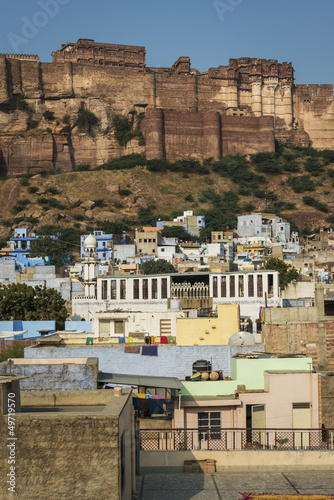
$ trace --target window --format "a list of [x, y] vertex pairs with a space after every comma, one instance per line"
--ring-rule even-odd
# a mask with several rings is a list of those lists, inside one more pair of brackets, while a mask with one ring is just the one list
[[167, 278], [162, 278], [161, 281], [161, 298], [163, 299], [167, 298]]
[[144, 239], [144, 243], [147, 243], [147, 239]]
[[142, 241], [142, 239], [139, 239], [139, 243], [143, 242]]
[[155, 249], [152, 249], [152, 253], [155, 253]]
[[248, 278], [248, 297], [254, 297], [254, 275], [249, 275]]
[[151, 243], [153, 241], [150, 239], [148, 239], [148, 242]]
[[117, 289], [116, 284], [116, 280], [111, 280], [111, 300], [116, 300], [116, 291]]
[[114, 333], [120, 335], [124, 335], [125, 331], [124, 325], [124, 321], [122, 320], [115, 320], [114, 323]]
[[152, 299], [157, 299], [157, 279], [153, 278], [155, 279], [152, 279], [151, 285], [152, 289], [151, 287], [152, 293]]
[[103, 337], [105, 338], [110, 336], [110, 320], [99, 319], [99, 337]]
[[143, 299], [148, 299], [148, 279], [143, 279], [142, 282], [142, 295]]
[[216, 298], [218, 297], [217, 283], [218, 279], [215, 275], [213, 278], [213, 297]]
[[102, 300], [108, 299], [107, 298], [107, 280], [102, 280]]
[[199, 438], [202, 442], [202, 440], [212, 439], [216, 440], [221, 439], [221, 434], [220, 430], [221, 426], [221, 416], [220, 412], [198, 412], [198, 427], [199, 431], [204, 430], [201, 432], [199, 432]]
[[257, 278], [257, 295], [258, 297], [262, 297], [263, 295], [263, 277], [262, 275], [258, 275]]
[[121, 280], [120, 283], [120, 299], [126, 299], [126, 280]]
[[156, 241], [156, 239], [151, 239], [153, 240], [151, 241], [155, 243]]
[[230, 276], [230, 297], [235, 297], [235, 276]]
[[227, 295], [226, 280], [226, 276], [222, 276], [221, 279], [221, 297], [226, 297]]
[[244, 276], [239, 276], [239, 297], [244, 297]]
[[139, 281], [138, 279], [134, 279], [133, 284], [133, 298], [135, 299], [139, 299]]

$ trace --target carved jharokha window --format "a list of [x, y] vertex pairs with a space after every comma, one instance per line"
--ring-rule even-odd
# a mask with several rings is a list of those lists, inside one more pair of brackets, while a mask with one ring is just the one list
[[230, 297], [235, 297], [235, 276], [230, 276]]
[[142, 289], [143, 299], [148, 299], [148, 281], [147, 279], [143, 279], [142, 282]]
[[248, 297], [254, 297], [254, 275], [248, 275]]
[[111, 280], [111, 300], [116, 300], [116, 280]]
[[133, 286], [134, 287], [133, 290], [133, 295], [134, 299], [139, 299], [139, 281], [138, 279], [134, 279]]
[[221, 297], [227, 297], [227, 291], [226, 280], [226, 276], [222, 276], [221, 279]]
[[126, 299], [126, 280], [121, 280], [120, 283], [120, 299]]
[[152, 289], [152, 299], [157, 299], [157, 279], [153, 278], [151, 283]]
[[167, 298], [167, 278], [162, 278], [161, 283], [161, 298]]

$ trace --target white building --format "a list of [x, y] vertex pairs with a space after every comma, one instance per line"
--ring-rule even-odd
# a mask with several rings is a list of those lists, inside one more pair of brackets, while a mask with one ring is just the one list
[[[259, 271], [222, 273], [198, 273], [155, 275], [141, 275], [121, 276], [113, 275], [97, 278], [97, 289], [96, 296], [77, 297], [72, 303], [72, 313], [86, 320], [90, 320], [95, 312], [105, 312], [120, 309], [124, 311], [163, 312], [163, 311], [206, 308], [211, 309], [220, 304], [227, 304], [236, 303], [240, 305], [240, 315], [250, 317], [254, 323], [259, 317], [261, 307], [280, 305], [279, 284], [279, 273], [271, 270], [263, 270]], [[92, 283], [88, 281], [87, 286], [89, 291], [92, 287]]]

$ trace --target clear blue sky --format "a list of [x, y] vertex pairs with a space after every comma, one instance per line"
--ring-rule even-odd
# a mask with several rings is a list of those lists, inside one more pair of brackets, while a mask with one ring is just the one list
[[[92, 38], [96, 41], [145, 46], [147, 66], [171, 66], [179, 56], [190, 56], [192, 67], [204, 71], [211, 67], [228, 64], [228, 58], [247, 57], [267, 58], [294, 62], [296, 83], [334, 83], [333, 42], [334, 0], [169, 0], [164, 2], [159, 0], [63, 0], [16, 0], [4, 2], [1, 7], [0, 30], [0, 52], [5, 53], [15, 52], [37, 54], [43, 62], [51, 61], [51, 52], [60, 48], [61, 43], [73, 42], [80, 38]], [[45, 4], [48, 12], [43, 11], [41, 4]]]

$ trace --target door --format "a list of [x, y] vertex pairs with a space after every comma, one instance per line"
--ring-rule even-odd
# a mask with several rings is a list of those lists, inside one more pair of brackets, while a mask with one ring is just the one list
[[[246, 439], [247, 443], [255, 447], [259, 446], [264, 444], [265, 440], [266, 416], [265, 405], [246, 405], [246, 426], [247, 430], [246, 435]], [[253, 429], [264, 429], [262, 430], [255, 430]]]
[[[293, 403], [293, 429], [311, 429], [311, 408], [310, 403]], [[294, 432], [294, 436], [295, 448], [300, 449], [309, 447], [309, 432]]]

